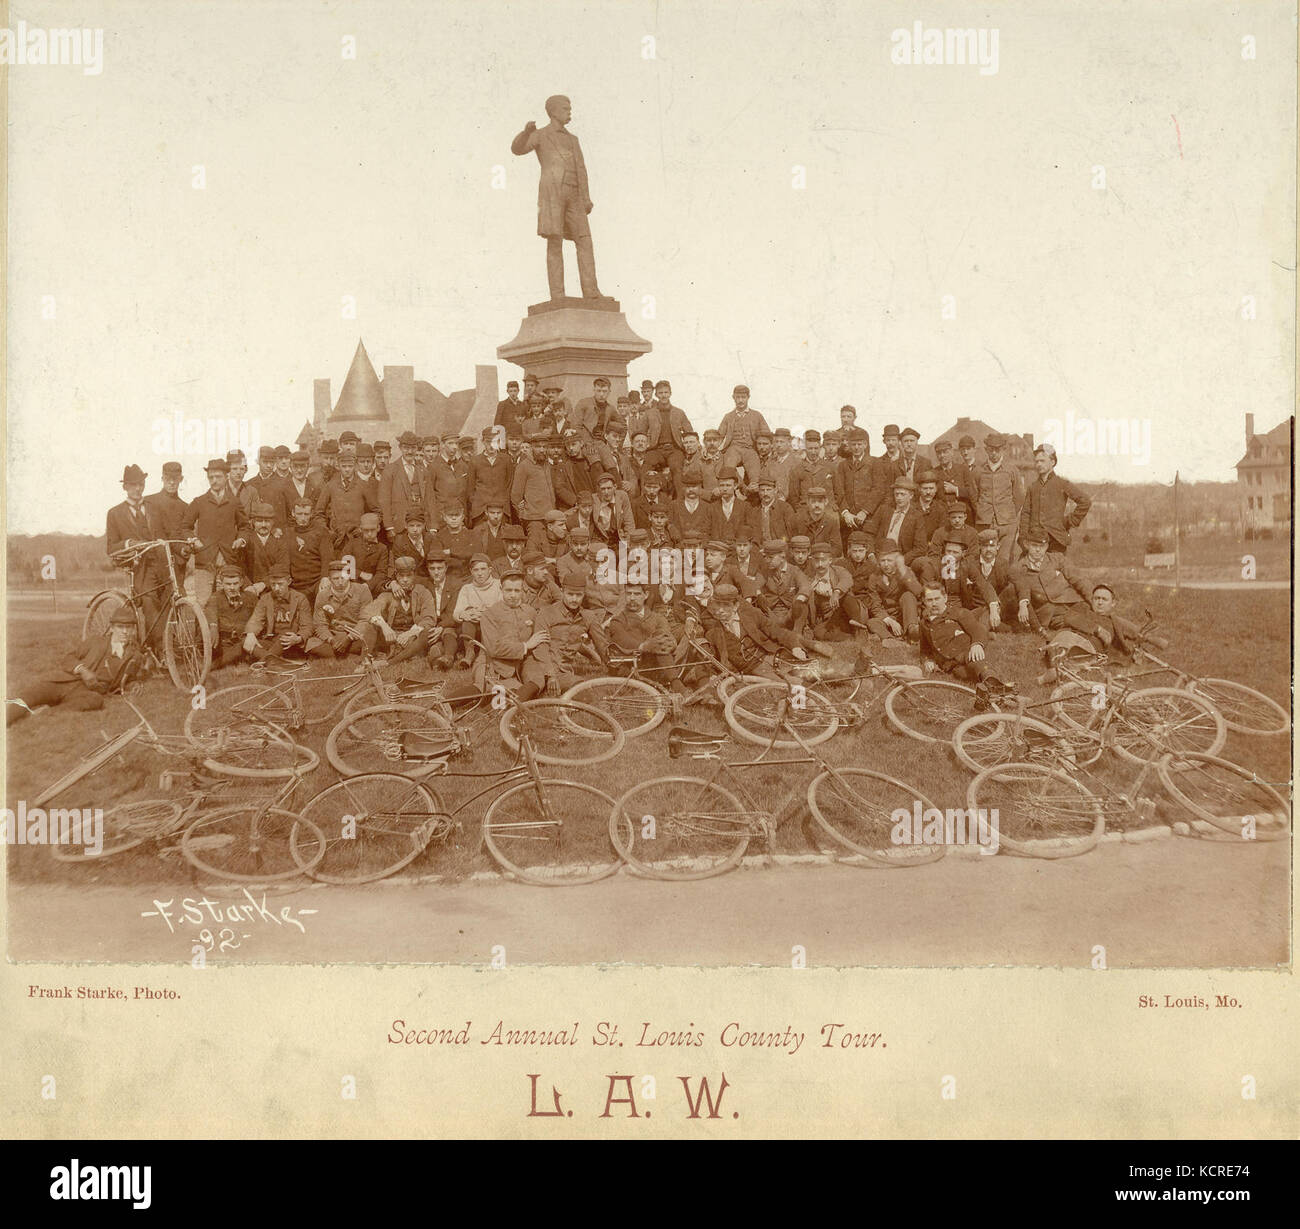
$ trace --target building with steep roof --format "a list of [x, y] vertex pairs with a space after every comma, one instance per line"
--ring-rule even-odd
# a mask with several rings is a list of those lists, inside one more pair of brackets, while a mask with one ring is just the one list
[[[983, 443], [985, 436], [997, 430], [983, 421], [964, 416], [958, 418], [953, 426], [937, 437], [928, 447], [932, 456], [935, 443], [942, 441], [950, 442], [955, 454], [958, 450], [959, 440], [968, 434], [977, 442], [977, 459], [984, 460]], [[1021, 435], [1003, 433], [1006, 439], [1005, 458], [1028, 476], [1035, 472], [1033, 455], [1034, 437], [1032, 433]]]
[[315, 379], [313, 415], [298, 436], [299, 445], [313, 452], [324, 438], [337, 438], [345, 431], [353, 431], [362, 441], [373, 443], [382, 439], [394, 444], [400, 435], [408, 430], [423, 438], [464, 430], [473, 410], [482, 402], [477, 419], [490, 404], [487, 423], [491, 423], [497, 400], [496, 366], [479, 366], [476, 370], [476, 387], [445, 394], [428, 382], [415, 379], [412, 365], [384, 365], [382, 380], [377, 373], [363, 342], [360, 338], [337, 400], [333, 401], [330, 378]]
[[1291, 531], [1291, 473], [1293, 448], [1294, 418], [1289, 417], [1265, 434], [1255, 434], [1254, 415], [1248, 412], [1245, 416], [1245, 452], [1236, 465], [1242, 523], [1245, 530], [1250, 533]]

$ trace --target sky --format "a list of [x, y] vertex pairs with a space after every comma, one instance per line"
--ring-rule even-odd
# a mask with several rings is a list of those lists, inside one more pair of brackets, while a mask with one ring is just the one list
[[[511, 156], [509, 142], [552, 93], [568, 93], [589, 173], [599, 280], [655, 349], [628, 374], [672, 379], [675, 401], [701, 426], [717, 422], [740, 379], [773, 426], [833, 426], [841, 403], [855, 403], [877, 453], [883, 424], [913, 425], [927, 441], [964, 415], [1041, 438], [1085, 419], [1137, 421], [1131, 456], [1061, 455], [1060, 472], [1079, 481], [1231, 480], [1247, 412], [1264, 431], [1295, 410], [1295, 8], [1267, 1], [1246, 6], [1146, 3], [947, 5], [832, 3], [334, 3], [117, 3], [11, 5], [7, 26], [103, 27], [102, 73], [64, 64], [8, 68], [7, 530], [101, 532], [127, 463], [141, 464], [155, 490], [162, 463], [158, 419], [256, 421], [262, 442], [291, 442], [312, 409], [312, 379], [330, 376], [336, 397], [360, 336], [376, 365], [406, 364], [445, 392], [474, 386], [474, 369], [514, 336], [527, 305], [545, 298], [544, 243], [536, 234], [537, 160]], [[892, 63], [893, 32], [923, 25], [998, 29], [997, 72], [970, 65]], [[201, 492], [203, 455], [184, 455], [187, 498]], [[502, 362], [499, 385], [521, 374]]]

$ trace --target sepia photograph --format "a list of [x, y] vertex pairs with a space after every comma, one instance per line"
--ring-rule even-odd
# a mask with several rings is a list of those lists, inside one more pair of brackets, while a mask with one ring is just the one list
[[[326, 971], [381, 1060], [408, 1047], [519, 1049], [510, 1121], [572, 1113], [534, 1055], [576, 1045], [844, 1055], [903, 1044], [845, 1009], [913, 983], [931, 1011], [1014, 977], [1019, 990], [1126, 973], [1123, 1024], [1186, 1012], [1216, 1030], [1263, 1006], [1235, 977], [1266, 975], [1292, 1008], [1293, 453], [1296, 394], [1296, 3], [759, 3], [59, 2], [8, 5], [0, 40], [6, 111], [4, 793], [6, 997], [37, 1030], [61, 1019], [108, 1038], [195, 995], [304, 995]], [[447, 1001], [458, 970], [590, 979], [611, 968], [676, 987], [672, 1020], [622, 998], [583, 1014], [534, 988], [529, 1014]], [[746, 1002], [762, 1003], [762, 979], [836, 971], [802, 1020], [730, 1006], [741, 972]], [[813, 1103], [774, 1134], [854, 1131]], [[1295, 1133], [1295, 1073], [1281, 1099], [1261, 1134]], [[1156, 1115], [1112, 1107], [1115, 1124], [1160, 1133]], [[601, 1067], [588, 1098], [609, 1112], [616, 1078]], [[291, 1129], [249, 1106], [249, 1131]]]

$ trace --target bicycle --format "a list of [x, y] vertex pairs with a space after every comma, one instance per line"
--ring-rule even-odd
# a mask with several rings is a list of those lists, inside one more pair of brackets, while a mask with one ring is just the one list
[[1050, 655], [1056, 674], [1065, 681], [1054, 687], [1048, 699], [1055, 717], [1064, 725], [1084, 736], [1094, 734], [1114, 722], [1119, 726], [1113, 746], [1118, 754], [1133, 763], [1146, 762], [1151, 739], [1156, 738], [1167, 751], [1217, 754], [1227, 741], [1227, 723], [1213, 702], [1190, 690], [1168, 687], [1133, 688], [1137, 676], [1115, 675], [1102, 682], [1093, 673], [1109, 663], [1105, 653], [1073, 660], [1065, 649]]
[[[796, 785], [775, 809], [762, 805], [737, 774], [737, 770], [811, 764], [817, 770], [806, 788], [806, 803], [816, 823], [839, 847], [866, 858], [870, 864], [894, 868], [927, 864], [945, 855], [946, 844], [913, 844], [894, 841], [900, 811], [907, 816], [936, 810], [931, 802], [907, 783], [872, 770], [836, 767], [802, 737], [778, 706], [777, 722], [764, 751], [752, 760], [723, 760], [719, 753], [726, 737], [677, 728], [669, 732], [669, 756], [711, 760], [715, 766], [708, 777], [668, 776], [641, 783], [624, 792], [609, 815], [610, 841], [632, 868], [651, 878], [685, 881], [714, 877], [738, 865], [753, 838], [759, 837], [770, 852], [778, 826], [800, 792]], [[783, 732], [807, 754], [795, 757], [769, 758]]]
[[[135, 800], [117, 805], [105, 813], [99, 850], [93, 853], [83, 846], [53, 845], [50, 850], [55, 860], [70, 863], [98, 861], [123, 853], [152, 841], [156, 843], [186, 827], [213, 793], [223, 791], [233, 783], [230, 779], [200, 778], [191, 773], [189, 787], [182, 802], [169, 798]], [[163, 788], [169, 788], [171, 773], [163, 773]]]
[[669, 715], [678, 722], [685, 708], [704, 703], [724, 705], [731, 692], [743, 683], [761, 681], [758, 676], [741, 674], [724, 665], [702, 641], [691, 638], [688, 643], [703, 663], [716, 671], [690, 690], [672, 691], [649, 675], [671, 672], [679, 676], [686, 666], [680, 663], [665, 667], [641, 667], [639, 653], [610, 653], [605, 664], [612, 669], [625, 668], [628, 673], [603, 675], [581, 680], [564, 692], [561, 698], [590, 704], [616, 717], [629, 739], [647, 733], [659, 727]]
[[1094, 654], [1089, 668], [1101, 675], [1113, 675], [1130, 681], [1153, 676], [1172, 677], [1172, 687], [1187, 691], [1211, 702], [1222, 715], [1228, 730], [1249, 735], [1264, 736], [1281, 736], [1290, 732], [1291, 720], [1288, 711], [1270, 697], [1244, 684], [1223, 678], [1195, 675], [1171, 664], [1151, 651], [1149, 644], [1164, 645], [1163, 641], [1152, 634], [1158, 625], [1147, 610], [1144, 621], [1135, 638], [1132, 665], [1117, 666], [1106, 653]]
[[275, 791], [262, 799], [224, 806], [195, 818], [184, 830], [181, 840], [181, 854], [197, 869], [221, 879], [242, 882], [274, 882], [312, 873], [328, 851], [325, 834], [313, 821], [285, 806], [309, 770], [297, 770]]
[[141, 710], [129, 701], [123, 700], [138, 718], [137, 723], [110, 737], [82, 757], [74, 766], [41, 792], [32, 805], [39, 808], [118, 756], [127, 747], [140, 739], [151, 750], [170, 757], [188, 757], [192, 762], [222, 775], [259, 779], [273, 779], [313, 770], [320, 762], [316, 753], [298, 744], [281, 728], [261, 718], [250, 718], [242, 728], [214, 731], [211, 737], [199, 743], [183, 736], [161, 735], [152, 726]]
[[[185, 719], [184, 728], [186, 735], [196, 739], [206, 738], [213, 729], [235, 726], [254, 713], [293, 732], [329, 723], [354, 700], [363, 699], [363, 707], [390, 702], [390, 687], [383, 679], [378, 660], [367, 654], [363, 656], [358, 673], [314, 675], [308, 673], [309, 662], [254, 662], [249, 668], [258, 681], [232, 685], [208, 692], [200, 706], [191, 708]], [[324, 711], [314, 710], [309, 714], [303, 687], [316, 687], [331, 683], [343, 683], [331, 696], [332, 702]]]
[[[1168, 689], [1127, 690], [1121, 682], [1118, 696], [1094, 713], [1089, 727], [1057, 727], [1026, 715], [1027, 710], [1053, 704], [1051, 699], [1032, 705], [1018, 697], [1014, 711], [977, 715], [963, 722], [954, 733], [953, 746], [960, 760], [977, 774], [968, 788], [968, 808], [996, 815], [1000, 842], [1013, 852], [1046, 859], [1076, 856], [1096, 847], [1111, 816], [1130, 814], [1149, 822], [1154, 817], [1155, 801], [1140, 794], [1153, 772], [1176, 803], [1186, 806], [1188, 801], [1170, 786], [1168, 766], [1172, 756], [1165, 723], [1151, 720], [1151, 707], [1143, 698], [1148, 691], [1162, 693]], [[1116, 791], [1093, 773], [1084, 772], [1109, 749], [1137, 766], [1137, 773], [1124, 790]], [[1100, 793], [1083, 783], [1082, 777], [1092, 777]], [[1178, 757], [1201, 755], [1196, 751], [1184, 751]]]
[[[956, 681], [923, 676], [920, 666], [904, 665], [881, 666], [861, 657], [850, 675], [836, 679], [826, 677], [816, 666], [807, 670], [807, 683], [784, 683], [760, 680], [736, 691], [729, 697], [724, 714], [729, 727], [746, 741], [763, 745], [772, 731], [778, 706], [787, 699], [783, 720], [798, 729], [805, 740], [825, 741], [839, 729], [863, 725], [880, 704], [888, 724], [901, 734], [926, 743], [950, 743], [955, 726], [982, 706], [996, 711], [1001, 701], [989, 691], [987, 695]], [[775, 744], [785, 750], [796, 744], [784, 739]], [[870, 690], [869, 699], [861, 700], [864, 690]]]
[[[149, 664], [160, 665], [154, 647], [161, 622], [163, 660], [175, 686], [185, 692], [203, 683], [211, 667], [212, 655], [211, 633], [206, 616], [196, 600], [186, 595], [177, 574], [171, 547], [189, 548], [187, 541], [160, 539], [136, 544], [112, 554], [114, 566], [130, 570], [129, 588], [104, 590], [94, 595], [89, 602], [82, 629], [83, 639], [106, 634], [114, 614], [125, 605], [129, 605], [135, 614], [138, 642]], [[166, 567], [165, 579], [143, 593], [136, 593], [134, 568], [151, 550], [160, 552]], [[151, 623], [147, 621], [144, 598], [160, 594], [158, 612]]]
[[[307, 805], [327, 834], [325, 855], [312, 874], [327, 882], [358, 882], [382, 877], [410, 863], [434, 841], [446, 840], [459, 826], [456, 817], [485, 795], [496, 793], [481, 822], [482, 841], [501, 869], [522, 882], [551, 887], [592, 883], [612, 875], [622, 863], [608, 843], [608, 817], [615, 800], [602, 790], [583, 782], [543, 777], [534, 735], [540, 731], [549, 738], [555, 727], [554, 700], [519, 702], [510, 697], [519, 759], [509, 769], [478, 772], [449, 768], [459, 748], [410, 728], [394, 732], [389, 743], [392, 765], [402, 767], [403, 774], [373, 774], [348, 779], [318, 794]], [[438, 777], [491, 782], [447, 810], [428, 779]], [[624, 734], [614, 719], [604, 715], [607, 742], [617, 751], [622, 749]], [[362, 795], [351, 796], [356, 782], [386, 775], [391, 781], [381, 786], [365, 784]], [[603, 714], [588, 708], [583, 720], [595, 723]], [[349, 833], [343, 822], [350, 817], [356, 821]]]

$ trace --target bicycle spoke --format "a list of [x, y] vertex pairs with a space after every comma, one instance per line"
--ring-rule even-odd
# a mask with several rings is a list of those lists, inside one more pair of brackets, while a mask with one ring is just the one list
[[483, 826], [484, 841], [493, 857], [507, 870], [524, 881], [551, 887], [593, 882], [614, 873], [622, 861], [610, 841], [609, 818], [615, 800], [594, 787], [568, 781], [540, 780], [522, 784], [500, 794], [488, 809]]
[[623, 795], [610, 819], [610, 835], [619, 850], [635, 868], [654, 877], [670, 879], [695, 879], [717, 874], [739, 862], [759, 821], [733, 794], [715, 783], [693, 778], [664, 778], [637, 785]]

